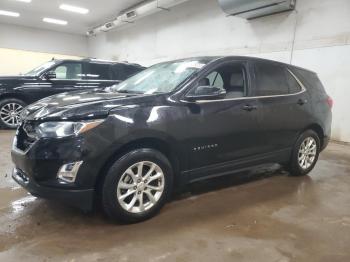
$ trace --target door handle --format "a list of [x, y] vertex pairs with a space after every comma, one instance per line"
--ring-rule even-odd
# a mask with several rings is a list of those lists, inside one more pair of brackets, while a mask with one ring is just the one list
[[257, 109], [257, 106], [253, 105], [244, 105], [242, 108], [242, 110], [249, 111], [249, 112]]
[[299, 105], [303, 105], [307, 103], [308, 101], [305, 99], [299, 99], [297, 103]]

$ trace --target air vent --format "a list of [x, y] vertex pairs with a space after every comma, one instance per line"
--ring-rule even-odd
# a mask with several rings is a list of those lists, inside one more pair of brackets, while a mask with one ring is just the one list
[[114, 23], [113, 22], [109, 22], [105, 24], [106, 29], [109, 29], [113, 27], [114, 25]]
[[128, 9], [122, 12], [118, 17], [113, 20], [95, 28], [87, 32], [87, 35], [92, 35], [97, 34], [101, 32], [106, 32], [114, 28], [128, 24], [133, 23], [139, 19], [143, 17], [151, 15], [158, 12], [165, 11], [163, 10], [169, 11], [173, 7], [189, 0], [147, 0], [142, 2], [136, 6], [132, 6]]
[[126, 19], [127, 17], [128, 19], [136, 17], [137, 15], [135, 11], [130, 11], [125, 14], [126, 15]]
[[89, 30], [89, 32], [88, 30], [86, 34], [89, 36], [91, 36], [95, 34], [94, 30]]

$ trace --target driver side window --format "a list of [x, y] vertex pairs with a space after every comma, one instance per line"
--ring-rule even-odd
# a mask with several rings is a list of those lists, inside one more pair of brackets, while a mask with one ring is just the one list
[[71, 80], [78, 80], [82, 79], [82, 64], [78, 63], [63, 63], [55, 68], [54, 71], [56, 74], [56, 79]]
[[209, 85], [211, 86], [216, 87], [220, 89], [224, 89], [224, 83], [222, 77], [219, 72], [215, 71], [213, 71], [213, 72], [209, 74], [206, 78], [210, 79], [209, 80]]
[[226, 91], [226, 95], [225, 98], [235, 98], [244, 97], [246, 93], [246, 89], [245, 72], [243, 65], [236, 63], [227, 63], [229, 64], [222, 65], [217, 68], [199, 81], [198, 86], [208, 86], [214, 88], [218, 88]]

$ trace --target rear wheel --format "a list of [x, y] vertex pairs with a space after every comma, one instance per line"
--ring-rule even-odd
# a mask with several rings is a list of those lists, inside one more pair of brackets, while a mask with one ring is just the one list
[[26, 103], [21, 100], [13, 98], [7, 98], [9, 99], [4, 99], [0, 101], [0, 126], [6, 128], [11, 129], [15, 129], [19, 126], [20, 122], [20, 115], [22, 111], [26, 105]]
[[108, 172], [102, 187], [102, 202], [105, 213], [110, 217], [117, 220], [130, 223], [142, 221], [155, 215], [165, 203], [171, 193], [173, 181], [172, 169], [170, 163], [166, 157], [158, 151], [151, 149], [138, 149], [128, 153], [114, 163]]
[[288, 168], [291, 175], [296, 176], [300, 176], [308, 174], [314, 167], [318, 159], [319, 154], [320, 150], [320, 139], [317, 134], [317, 133], [312, 130], [307, 130], [299, 137], [294, 147], [290, 163]]

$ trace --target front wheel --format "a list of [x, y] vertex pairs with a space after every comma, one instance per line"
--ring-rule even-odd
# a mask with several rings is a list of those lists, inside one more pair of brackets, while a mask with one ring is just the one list
[[102, 189], [102, 202], [105, 213], [111, 218], [124, 222], [132, 223], [145, 220], [155, 215], [161, 208], [169, 197], [171, 193], [173, 181], [173, 176], [171, 164], [163, 154], [156, 150], [144, 148], [132, 151], [126, 154], [115, 162], [109, 170], [105, 178]]
[[307, 130], [299, 137], [294, 147], [291, 159], [287, 170], [291, 172], [289, 173], [294, 176], [300, 176], [308, 174], [314, 167], [318, 159], [320, 150], [320, 139], [316, 132], [312, 130]]
[[19, 126], [20, 122], [20, 115], [22, 111], [26, 105], [26, 103], [21, 100], [13, 98], [10, 98], [6, 99], [0, 100], [0, 127], [2, 127], [10, 129], [15, 129]]

